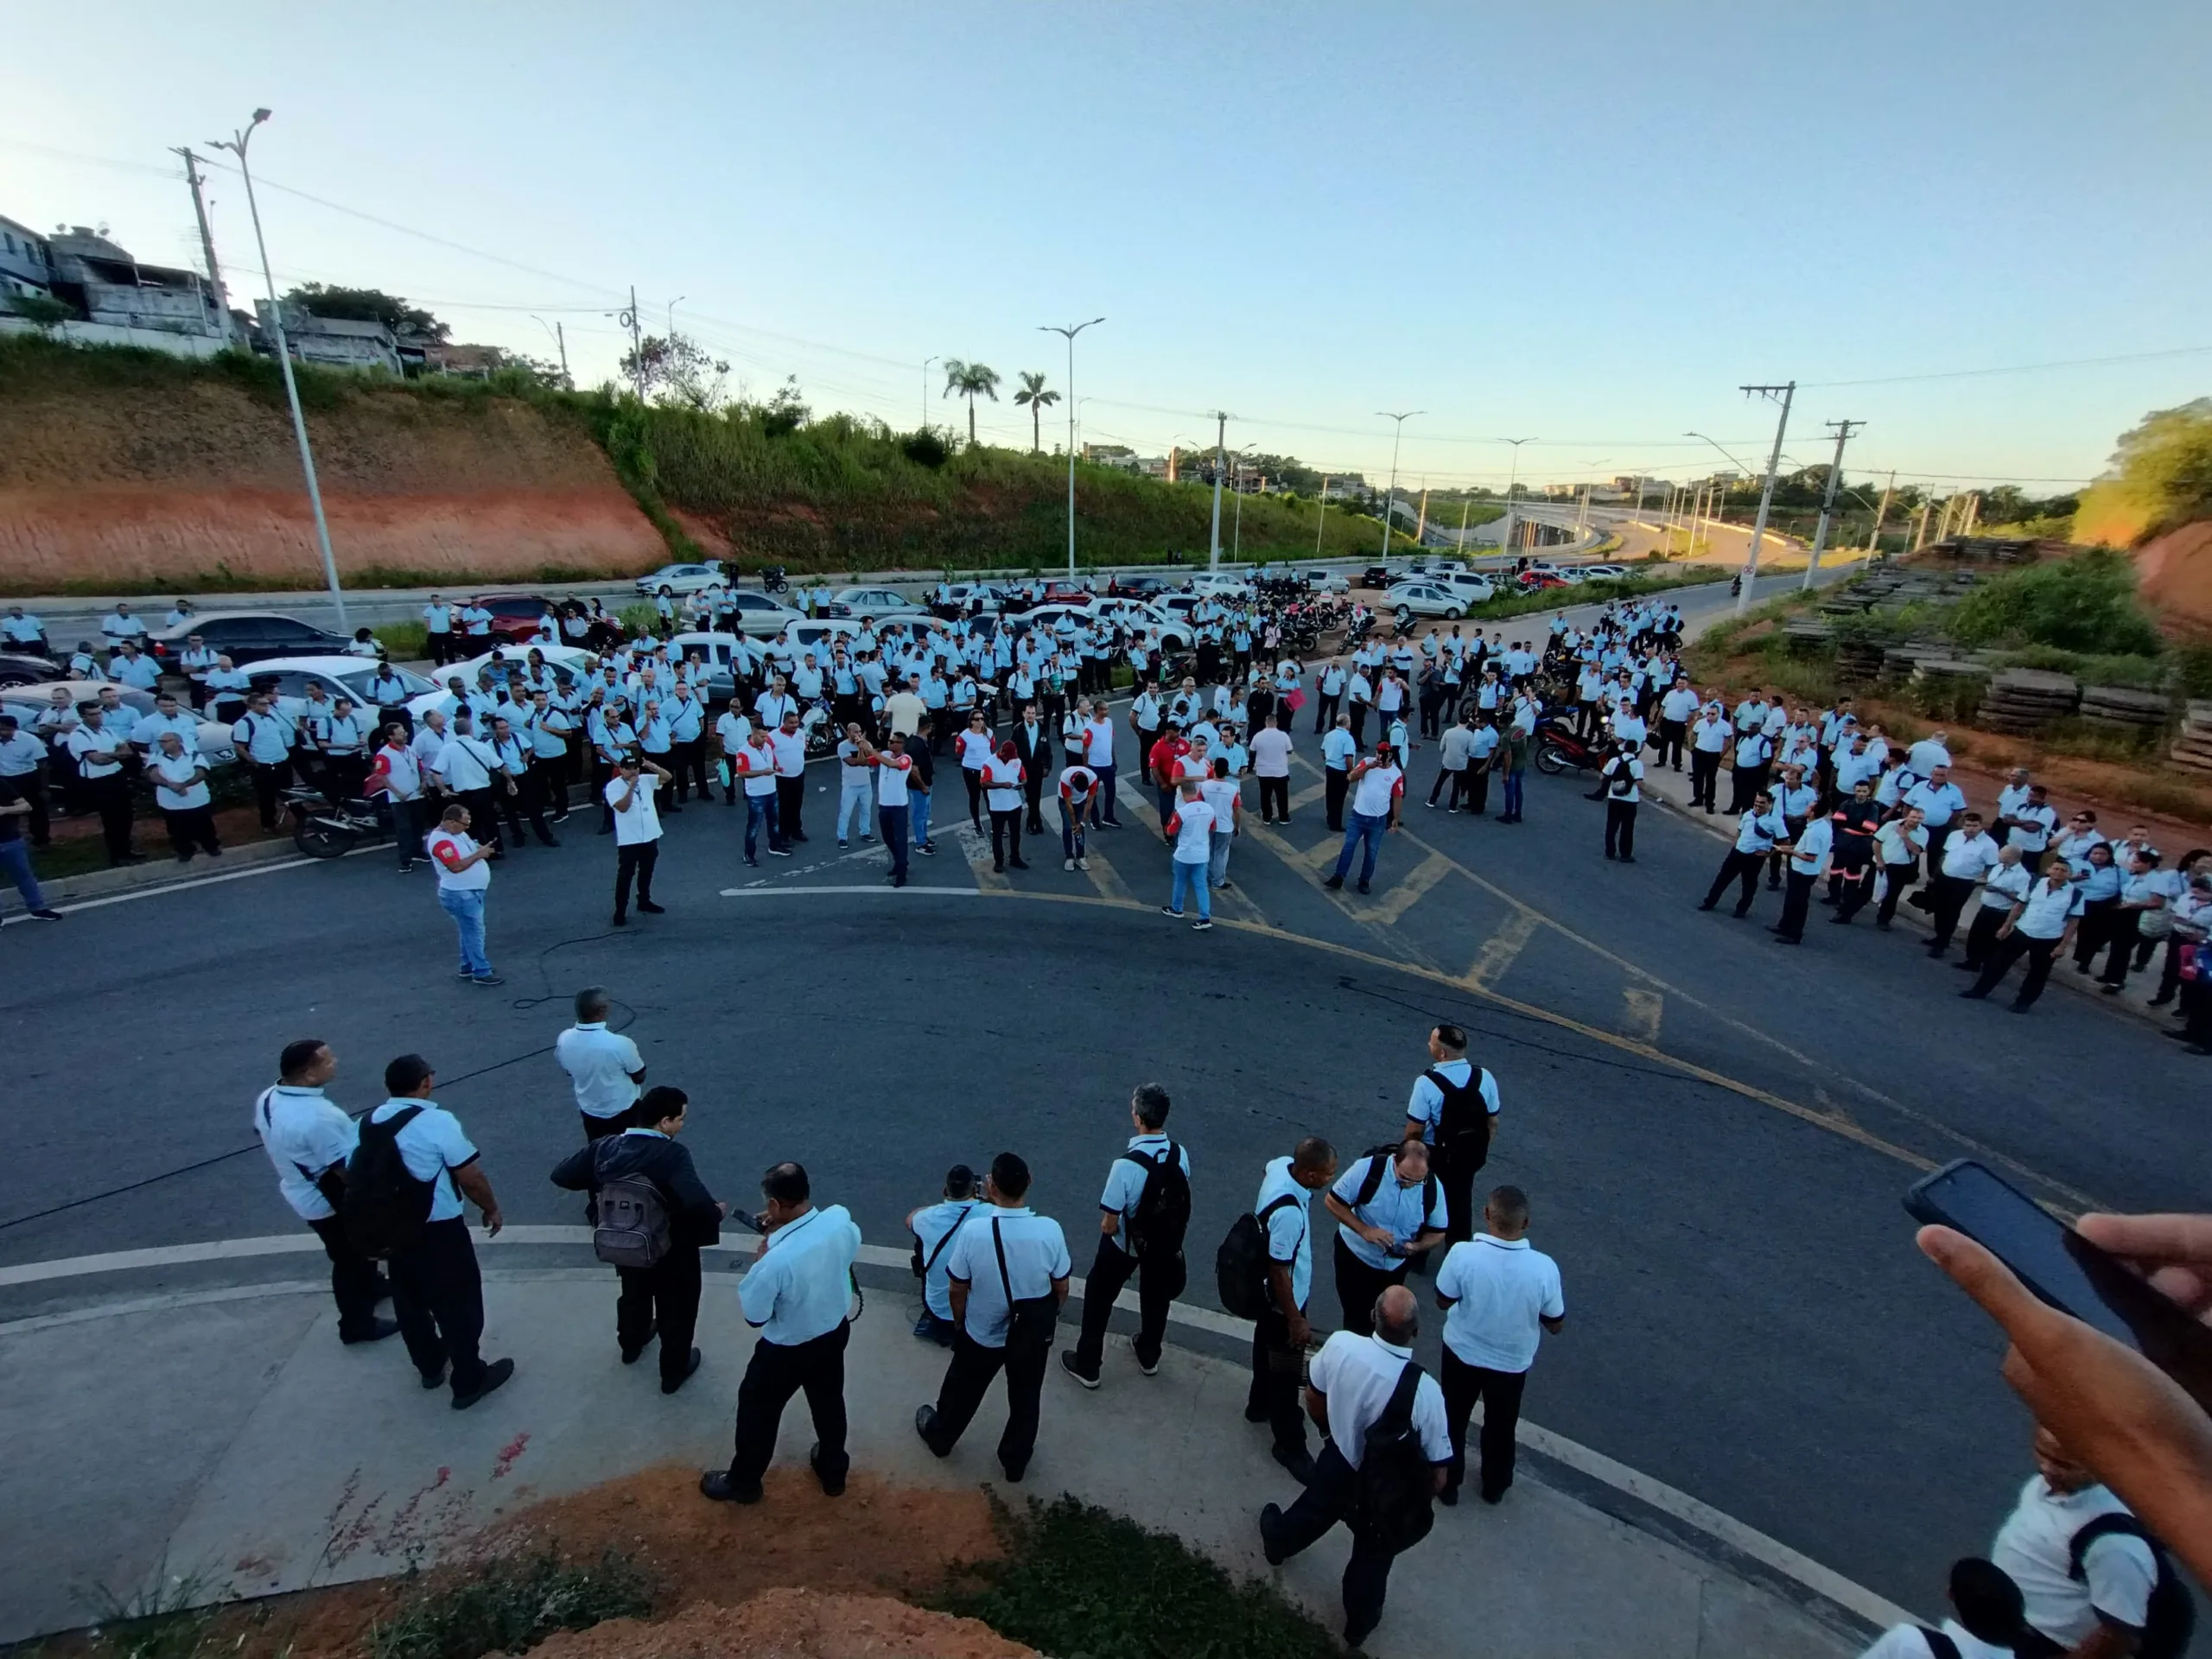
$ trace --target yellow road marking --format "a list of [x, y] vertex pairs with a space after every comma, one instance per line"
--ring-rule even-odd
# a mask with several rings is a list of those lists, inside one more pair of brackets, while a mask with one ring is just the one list
[[1541, 919], [1534, 913], [1523, 910], [1512, 912], [1484, 945], [1479, 955], [1459, 983], [1472, 990], [1484, 991], [1511, 966], [1535, 931]]
[[1288, 796], [1289, 804], [1293, 810], [1323, 800], [1326, 791], [1325, 784], [1315, 784], [1306, 787]]
[[1411, 906], [1440, 882], [1455, 868], [1451, 860], [1439, 853], [1432, 853], [1371, 904], [1354, 904], [1352, 912], [1359, 919], [1385, 926], [1394, 925]]
[[1087, 844], [1088, 876], [1101, 896], [1109, 900], [1135, 903], [1134, 898], [1105, 855], [1096, 849], [1095, 840]]
[[[1630, 1033], [1645, 1042], [1656, 1043], [1659, 1035], [1663, 1008], [1663, 999], [1656, 992], [1630, 985], [1624, 989], [1624, 1022]], [[1822, 1093], [1823, 1104], [1827, 1103]]]
[[987, 894], [1011, 895], [1014, 891], [1006, 876], [992, 868], [988, 834], [980, 833], [970, 824], [962, 823], [956, 826], [956, 835], [979, 890]]

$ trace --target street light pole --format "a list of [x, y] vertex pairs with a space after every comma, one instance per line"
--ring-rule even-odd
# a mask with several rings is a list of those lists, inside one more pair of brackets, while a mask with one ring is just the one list
[[929, 372], [931, 365], [943, 359], [936, 355], [925, 358], [921, 368], [921, 422], [919, 430], [927, 431], [929, 425], [928, 417], [929, 398]]
[[1767, 468], [1743, 572], [1742, 586], [1737, 596], [1736, 614], [1744, 615], [1751, 606], [1757, 574], [1758, 557], [1768, 523], [1780, 457], [1795, 391], [1795, 381], [1781, 385], [1756, 385], [1741, 388], [1746, 392], [1774, 398], [1779, 393], [1780, 410], [1774, 442]]
[[1394, 419], [1395, 425], [1389, 491], [1384, 503], [1383, 531], [1382, 551], [1383, 559], [1387, 563], [1394, 516], [1395, 480], [1404, 420], [1426, 411], [1401, 412], [1376, 411], [1377, 416]]
[[1067, 342], [1069, 423], [1067, 516], [1068, 577], [1072, 582], [1076, 575], [1075, 528], [1075, 480], [1076, 419], [1073, 344], [1077, 334], [1105, 320], [1103, 316], [1079, 324], [1066, 326], [1039, 326], [1039, 331], [1061, 333]]
[[666, 311], [668, 336], [671, 342], [675, 336], [673, 323], [673, 312], [675, 304], [681, 302], [689, 296], [680, 296], [668, 302]]
[[250, 213], [264, 270], [270, 324], [276, 337], [276, 354], [285, 388], [313, 515], [325, 575], [339, 631], [346, 631], [347, 620], [308, 433], [296, 386], [246, 155], [253, 132], [270, 118], [270, 110], [257, 108], [246, 129], [235, 132], [232, 141], [209, 141], [211, 147], [228, 149], [237, 156], [248, 197]]
[[1219, 526], [1221, 512], [1222, 477], [1225, 465], [1225, 422], [1228, 417], [1225, 411], [1217, 410], [1217, 461], [1214, 470], [1210, 537], [1209, 574], [1217, 573], [1219, 563]]
[[1515, 528], [1514, 491], [1517, 482], [1518, 449], [1523, 443], [1535, 440], [1528, 437], [1498, 440], [1512, 447], [1513, 453], [1503, 530], [1501, 535], [1501, 551], [1510, 553]]

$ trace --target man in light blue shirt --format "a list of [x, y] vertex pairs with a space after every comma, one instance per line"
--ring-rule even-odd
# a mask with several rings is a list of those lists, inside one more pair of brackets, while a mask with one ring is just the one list
[[1338, 715], [1322, 741], [1325, 789], [1325, 803], [1327, 827], [1332, 833], [1343, 833], [1343, 812], [1349, 785], [1350, 768], [1358, 755], [1359, 745], [1351, 730], [1349, 715]]
[[[1160, 1362], [1169, 1306], [1185, 1287], [1186, 1274], [1180, 1243], [1189, 1211], [1189, 1160], [1187, 1152], [1163, 1133], [1171, 1104], [1167, 1091], [1156, 1083], [1138, 1086], [1131, 1098], [1130, 1120], [1137, 1132], [1112, 1165], [1100, 1199], [1100, 1236], [1096, 1255], [1088, 1277], [1077, 1346], [1059, 1355], [1063, 1368], [1087, 1389], [1097, 1389], [1107, 1327], [1116, 1300], [1131, 1276], [1139, 1278], [1140, 1326], [1132, 1347], [1143, 1374], [1155, 1375]], [[1155, 1189], [1154, 1210], [1141, 1218], [1140, 1206], [1148, 1185]]]
[[1408, 1138], [1395, 1149], [1385, 1149], [1353, 1161], [1325, 1194], [1324, 1205], [1338, 1223], [1333, 1265], [1344, 1329], [1371, 1335], [1373, 1306], [1383, 1290], [1403, 1283], [1414, 1256], [1445, 1241], [1448, 1212], [1440, 1177], [1431, 1171], [1429, 1147], [1419, 1138]]
[[954, 1238], [983, 1209], [974, 1171], [963, 1163], [948, 1171], [940, 1202], [911, 1211], [906, 1225], [915, 1238], [918, 1275], [923, 1280], [925, 1306], [913, 1328], [913, 1334], [950, 1348], [957, 1327], [953, 1315], [945, 1255]]
[[1304, 1354], [1312, 1333], [1306, 1313], [1312, 1282], [1311, 1193], [1328, 1188], [1337, 1173], [1334, 1147], [1322, 1137], [1308, 1136], [1299, 1141], [1292, 1155], [1268, 1162], [1252, 1211], [1265, 1236], [1268, 1258], [1265, 1306], [1255, 1323], [1245, 1419], [1270, 1424], [1274, 1459], [1304, 1484], [1313, 1471], [1300, 1398], [1300, 1377]]
[[772, 1457], [783, 1411], [794, 1394], [804, 1390], [817, 1439], [809, 1459], [826, 1497], [842, 1496], [849, 1465], [843, 1385], [853, 1265], [862, 1239], [844, 1206], [815, 1209], [804, 1166], [790, 1161], [772, 1166], [763, 1179], [762, 1242], [739, 1290], [746, 1321], [760, 1333], [739, 1394], [734, 1456], [728, 1468], [703, 1473], [700, 1491], [711, 1499], [754, 1504], [762, 1499], [762, 1478]]
[[405, 1345], [427, 1390], [451, 1379], [453, 1409], [467, 1409], [507, 1381], [515, 1369], [511, 1357], [484, 1363], [479, 1352], [484, 1321], [480, 1274], [463, 1213], [462, 1197], [479, 1205], [487, 1236], [495, 1237], [504, 1224], [501, 1211], [475, 1148], [455, 1118], [434, 1102], [435, 1071], [421, 1056], [410, 1054], [394, 1059], [385, 1071], [387, 1097], [365, 1121], [348, 1173], [347, 1188], [354, 1188], [382, 1126], [386, 1126], [409, 1177], [431, 1187], [426, 1220], [415, 1236], [392, 1250], [389, 1262], [394, 1310]]

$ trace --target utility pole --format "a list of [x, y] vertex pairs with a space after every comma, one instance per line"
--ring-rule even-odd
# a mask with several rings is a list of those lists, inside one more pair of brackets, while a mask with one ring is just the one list
[[1234, 490], [1236, 499], [1233, 518], [1232, 538], [1232, 563], [1241, 562], [1241, 506], [1243, 492], [1242, 481], [1243, 464], [1240, 454], [1236, 466], [1236, 483]]
[[1321, 486], [1317, 516], [1317, 529], [1316, 557], [1321, 557], [1323, 546], [1323, 528], [1325, 524], [1326, 498], [1330, 480], [1328, 475], [1324, 475]]
[[1402, 423], [1405, 419], [1426, 411], [1408, 411], [1398, 413], [1377, 411], [1378, 417], [1391, 418], [1396, 423], [1389, 491], [1384, 502], [1382, 547], [1382, 557], [1387, 563], [1395, 509], [1395, 489], [1400, 445], [1402, 435]]
[[1463, 557], [1465, 552], [1468, 523], [1471, 502], [1471, 485], [1469, 496], [1463, 501], [1463, 515], [1458, 539], [1458, 546]]
[[1808, 560], [1800, 590], [1809, 590], [1814, 582], [1830, 530], [1834, 504], [1840, 486], [1843, 450], [1855, 428], [1863, 428], [1865, 422], [1849, 418], [1823, 423], [1837, 432], [1835, 452]]
[[1978, 526], [1980, 499], [1980, 493], [1977, 491], [1969, 493], [1964, 515], [1960, 531], [1961, 536], [1971, 536]]
[[556, 334], [564, 385], [573, 391], [573, 381], [566, 353], [564, 325], [561, 321], [556, 320]]
[[1916, 516], [1916, 524], [1913, 534], [1910, 550], [1916, 554], [1926, 545], [1928, 524], [1931, 504], [1923, 499]]
[[1498, 441], [1511, 446], [1513, 453], [1509, 485], [1505, 498], [1506, 506], [1500, 538], [1501, 551], [1510, 555], [1515, 531], [1515, 489], [1517, 483], [1518, 448], [1533, 439], [1525, 437]]
[[1415, 536], [1417, 545], [1425, 541], [1426, 510], [1428, 490], [1424, 478], [1421, 491]]
[[928, 411], [929, 406], [929, 372], [931, 365], [943, 359], [937, 356], [931, 356], [925, 359], [921, 370], [921, 422], [919, 430], [926, 432], [929, 429]]
[[1219, 562], [1219, 529], [1223, 473], [1225, 468], [1225, 423], [1228, 416], [1225, 411], [1217, 410], [1217, 455], [1213, 485], [1210, 541], [1209, 573], [1217, 573]]
[[198, 168], [199, 158], [188, 146], [173, 149], [185, 163], [208, 275], [210, 288], [220, 320], [222, 336], [226, 343], [236, 343], [236, 333], [220, 272], [201, 188], [203, 181]]
[[1635, 520], [1640, 521], [1647, 489], [1647, 480], [1640, 474], [1637, 477], [1637, 492], [1636, 506], [1633, 517]]
[[1780, 456], [1795, 390], [1795, 381], [1781, 385], [1752, 385], [1741, 388], [1747, 393], [1780, 399], [1780, 410], [1776, 436], [1765, 474], [1760, 500], [1751, 537], [1736, 608], [1738, 616], [1746, 613], [1751, 602], [1759, 554], [1769, 519]]
[[1896, 472], [1892, 469], [1875, 518], [1866, 550], [1866, 556], [1871, 560], [1878, 555], [1878, 539], [1894, 494]]

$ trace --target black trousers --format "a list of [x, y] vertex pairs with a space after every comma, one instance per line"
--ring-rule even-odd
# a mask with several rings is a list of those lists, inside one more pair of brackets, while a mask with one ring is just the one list
[[1388, 1579], [1395, 1556], [1352, 1520], [1357, 1476], [1332, 1442], [1325, 1445], [1315, 1463], [1314, 1474], [1296, 1502], [1281, 1516], [1271, 1541], [1277, 1553], [1286, 1557], [1299, 1554], [1328, 1533], [1341, 1520], [1352, 1532], [1352, 1549], [1341, 1583], [1348, 1645], [1355, 1645], [1378, 1624], [1386, 1600]]
[[1516, 1459], [1516, 1433], [1527, 1373], [1503, 1371], [1467, 1364], [1447, 1346], [1442, 1350], [1441, 1384], [1453, 1452], [1446, 1489], [1455, 1491], [1463, 1484], [1466, 1461], [1466, 1438], [1472, 1409], [1478, 1400], [1484, 1403], [1484, 1417], [1479, 1446], [1480, 1491], [1486, 1500], [1495, 1502], [1512, 1484]]
[[1262, 777], [1257, 779], [1262, 822], [1279, 821], [1287, 823], [1290, 818], [1289, 779], [1285, 777]]
[[1605, 850], [1608, 857], [1632, 858], [1638, 803], [1608, 798], [1606, 804], [1606, 819], [1605, 833]]
[[[2114, 898], [2087, 901], [2076, 928], [2076, 936], [2072, 956], [2077, 965], [2086, 972], [2096, 954], [2108, 938], [2119, 901]], [[102, 811], [104, 828], [107, 820], [104, 808]]]
[[424, 813], [429, 803], [422, 799], [399, 800], [386, 796], [385, 804], [389, 812], [398, 863], [404, 870], [426, 856], [425, 839], [428, 832]]
[[178, 810], [164, 809], [163, 816], [173, 850], [181, 858], [189, 859], [196, 849], [212, 855], [219, 851], [211, 805]]
[[614, 894], [614, 914], [618, 918], [626, 915], [629, 906], [632, 883], [634, 876], [639, 904], [652, 903], [652, 880], [658, 855], [658, 838], [619, 846]]
[[981, 830], [983, 808], [982, 772], [981, 768], [963, 766], [962, 774], [966, 789], [972, 827]]
[[1411, 1262], [1402, 1258], [1389, 1270], [1373, 1268], [1351, 1253], [1340, 1231], [1334, 1244], [1335, 1280], [1343, 1328], [1362, 1336], [1373, 1334], [1373, 1305], [1386, 1288], [1403, 1284]]
[[1187, 1275], [1184, 1259], [1179, 1255], [1167, 1262], [1141, 1262], [1103, 1236], [1086, 1279], [1080, 1330], [1076, 1349], [1077, 1363], [1086, 1376], [1095, 1379], [1099, 1372], [1109, 1323], [1116, 1300], [1132, 1275], [1138, 1279], [1141, 1325], [1132, 1345], [1141, 1364], [1155, 1367], [1160, 1360], [1171, 1305], [1185, 1287]]
[[1964, 964], [1977, 970], [1985, 966], [1993, 947], [1998, 929], [2002, 925], [2009, 912], [2008, 905], [1978, 905], [1969, 925], [1964, 948]]
[[43, 848], [50, 843], [50, 817], [46, 788], [36, 772], [10, 779], [30, 809], [27, 824], [28, 837], [34, 847]]
[[783, 846], [789, 847], [803, 838], [802, 817], [805, 783], [804, 777], [787, 778], [779, 775], [776, 779], [778, 803], [778, 827]]
[[1456, 809], [1465, 791], [1465, 769], [1451, 769], [1440, 768], [1433, 782], [1427, 799], [1430, 804], [1435, 804], [1448, 779], [1451, 788], [1447, 806]]
[[702, 1292], [702, 1262], [697, 1246], [674, 1245], [660, 1262], [647, 1268], [617, 1268], [620, 1288], [616, 1307], [617, 1341], [625, 1354], [641, 1351], [658, 1328], [661, 1376], [664, 1383], [680, 1383], [687, 1374]]
[[1349, 770], [1329, 766], [1324, 770], [1325, 791], [1325, 806], [1327, 828], [1333, 832], [1340, 833], [1344, 830], [1343, 817], [1344, 806], [1348, 791]]
[[992, 847], [995, 868], [1001, 868], [1008, 861], [1017, 863], [1021, 862], [1020, 842], [1022, 830], [1023, 810], [1019, 808], [1003, 810], [993, 808], [990, 811]]
[[1929, 949], [1937, 955], [1948, 947], [1975, 884], [1969, 879], [1938, 874], [1930, 886], [1934, 935]]
[[1371, 705], [1356, 701], [1349, 704], [1350, 729], [1356, 741], [1363, 747], [1366, 719]]
[[1248, 1418], [1268, 1422], [1275, 1448], [1290, 1454], [1306, 1452], [1305, 1416], [1300, 1396], [1302, 1351], [1291, 1343], [1287, 1317], [1274, 1306], [1271, 1297], [1255, 1325], [1251, 1359], [1251, 1375], [1246, 1409]]
[[976, 1342], [963, 1326], [955, 1333], [951, 1359], [940, 1387], [931, 1449], [947, 1456], [964, 1433], [994, 1378], [1003, 1368], [1009, 1416], [997, 1448], [998, 1459], [1011, 1479], [1024, 1472], [1034, 1449], [1039, 1425], [1042, 1386], [1051, 1351], [1050, 1344], [989, 1348]]
[[2018, 931], [1994, 942], [1988, 959], [1971, 991], [1986, 997], [2024, 955], [2028, 958], [2028, 968], [2014, 1002], [2023, 1007], [2031, 1006], [2039, 997], [2050, 973], [2059, 940], [2032, 938]]
[[1490, 1144], [1488, 1135], [1478, 1136], [1462, 1135], [1449, 1147], [1434, 1153], [1435, 1166], [1446, 1208], [1446, 1250], [1452, 1243], [1472, 1239], [1480, 1209], [1474, 1198], [1474, 1179], [1486, 1165]]
[[1793, 868], [1788, 871], [1781, 917], [1777, 930], [1783, 937], [1801, 941], [1810, 907], [1813, 891], [1818, 881], [1817, 874], [1801, 872]]
[[1691, 755], [1692, 806], [1703, 805], [1710, 813], [1717, 809], [1715, 800], [1720, 756], [1716, 753], [1693, 748]]
[[2116, 908], [2112, 914], [2104, 943], [2109, 952], [2105, 967], [2100, 977], [2103, 984], [2114, 987], [2124, 986], [2131, 959], [2139, 942], [2139, 911]]
[[1478, 761], [1471, 764], [1465, 773], [1468, 810], [1478, 816], [1486, 814], [1491, 772], [1489, 763]]
[[1755, 766], [1738, 766], [1732, 768], [1732, 804], [1728, 810], [1732, 813], [1739, 813], [1751, 808], [1758, 793], [1766, 786], [1766, 766], [1762, 764]]
[[1041, 812], [1042, 792], [1046, 780], [1043, 769], [1039, 768], [1037, 774], [1026, 779], [1025, 787], [1027, 830], [1033, 835], [1043, 835], [1045, 830]]
[[710, 798], [705, 766], [705, 741], [703, 736], [677, 742], [672, 747], [670, 769], [672, 772], [675, 800], [679, 804], [685, 804], [694, 788], [702, 801]]
[[486, 1369], [479, 1351], [484, 1321], [480, 1275], [466, 1219], [456, 1217], [428, 1224], [416, 1243], [394, 1254], [389, 1262], [394, 1313], [411, 1359], [424, 1379], [433, 1379], [450, 1363], [450, 1381], [455, 1398], [475, 1393]]
[[1732, 848], [1702, 903], [1706, 909], [1717, 905], [1725, 889], [1732, 880], [1740, 881], [1740, 894], [1733, 913], [1740, 917], [1748, 913], [1756, 893], [1759, 874], [1766, 855], [1763, 853], [1746, 852]]
[[741, 1487], [757, 1486], [772, 1458], [783, 1412], [794, 1394], [804, 1390], [817, 1444], [814, 1464], [817, 1472], [834, 1480], [849, 1470], [847, 1414], [843, 1389], [849, 1323], [842, 1321], [834, 1330], [811, 1340], [788, 1345], [758, 1340], [739, 1391], [733, 1458], [728, 1471], [731, 1480]]
[[1878, 923], [1887, 924], [1892, 921], [1898, 904], [1909, 887], [1917, 880], [1921, 870], [1916, 860], [1910, 863], [1884, 863], [1881, 869], [1886, 879], [1885, 893], [1876, 912]]
[[521, 813], [527, 817], [531, 830], [543, 845], [557, 844], [546, 818], [549, 804], [558, 810], [566, 808], [566, 796], [549, 779], [546, 762], [535, 762], [530, 765], [518, 785]]
[[1341, 694], [1316, 693], [1317, 720], [1313, 729], [1316, 734], [1325, 734], [1333, 725], [1339, 707]]
[[1687, 721], [1662, 719], [1658, 727], [1657, 764], [1668, 765], [1676, 772], [1681, 772], [1687, 728]]
[[339, 1334], [342, 1341], [366, 1338], [373, 1326], [378, 1294], [378, 1274], [376, 1262], [359, 1251], [351, 1242], [340, 1218], [335, 1215], [307, 1222], [320, 1239], [331, 1265], [331, 1288], [339, 1314]]
[[[481, 843], [503, 853], [505, 847], [501, 835], [495, 785], [485, 787], [455, 791], [456, 801], [468, 809], [470, 815], [470, 834]], [[518, 821], [515, 829], [519, 837], [520, 827]]]
[[80, 789], [85, 801], [99, 817], [108, 862], [112, 866], [125, 861], [131, 855], [132, 804], [128, 775], [119, 771], [105, 777], [84, 779]]

